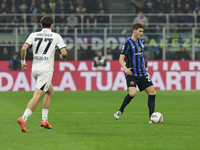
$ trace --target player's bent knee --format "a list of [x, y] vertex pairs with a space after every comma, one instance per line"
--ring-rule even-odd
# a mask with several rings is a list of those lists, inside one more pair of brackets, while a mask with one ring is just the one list
[[136, 95], [136, 92], [129, 92], [129, 94], [132, 98], [133, 97]]
[[156, 91], [154, 90], [155, 91], [151, 91], [147, 94], [150, 95], [156, 95]]

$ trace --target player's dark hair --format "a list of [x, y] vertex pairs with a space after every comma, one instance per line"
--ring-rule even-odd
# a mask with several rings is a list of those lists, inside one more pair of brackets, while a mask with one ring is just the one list
[[53, 18], [50, 16], [43, 16], [40, 21], [44, 29], [45, 28], [50, 28], [53, 23]]
[[136, 29], [134, 30], [137, 30], [139, 28], [145, 29], [144, 28], [144, 26], [143, 25], [139, 23], [135, 23], [134, 25], [133, 23], [132, 30]]

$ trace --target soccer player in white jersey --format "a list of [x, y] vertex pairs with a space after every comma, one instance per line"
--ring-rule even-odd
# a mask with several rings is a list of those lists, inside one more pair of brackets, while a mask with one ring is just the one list
[[36, 87], [32, 98], [29, 102], [25, 111], [22, 117], [21, 117], [16, 121], [20, 124], [22, 132], [27, 132], [26, 127], [26, 122], [28, 118], [32, 113], [41, 99], [44, 94], [46, 94], [43, 100], [42, 117], [41, 126], [47, 129], [51, 129], [52, 127], [48, 122], [48, 115], [50, 103], [54, 93], [53, 87], [51, 82], [54, 69], [54, 64], [55, 48], [57, 47], [59, 48], [61, 53], [60, 56], [61, 60], [66, 60], [67, 54], [67, 52], [65, 48], [66, 46], [62, 38], [59, 34], [52, 32], [53, 26], [53, 18], [49, 16], [44, 16], [41, 20], [41, 24], [42, 30], [39, 32], [31, 33], [27, 39], [25, 43], [21, 49], [21, 68], [26, 70], [27, 66], [27, 65], [25, 61], [27, 49], [31, 46], [32, 46], [33, 54], [32, 75], [36, 80]]

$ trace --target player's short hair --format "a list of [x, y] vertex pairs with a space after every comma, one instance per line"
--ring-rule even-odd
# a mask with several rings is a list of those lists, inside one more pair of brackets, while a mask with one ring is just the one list
[[139, 23], [135, 23], [134, 25], [133, 23], [132, 30], [136, 29], [134, 30], [137, 30], [139, 28], [145, 29], [144, 28], [144, 26], [143, 25]]
[[53, 18], [50, 16], [43, 16], [40, 21], [44, 29], [45, 28], [50, 28], [53, 23]]

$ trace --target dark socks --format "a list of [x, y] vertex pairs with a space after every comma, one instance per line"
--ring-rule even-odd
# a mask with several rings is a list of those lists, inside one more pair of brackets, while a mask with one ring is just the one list
[[123, 113], [124, 109], [130, 102], [133, 98], [134, 97], [131, 97], [128, 93], [126, 97], [125, 97], [123, 102], [119, 110], [120, 111]]
[[149, 119], [151, 115], [154, 111], [155, 107], [155, 99], [156, 95], [148, 95], [148, 100], [149, 114]]

